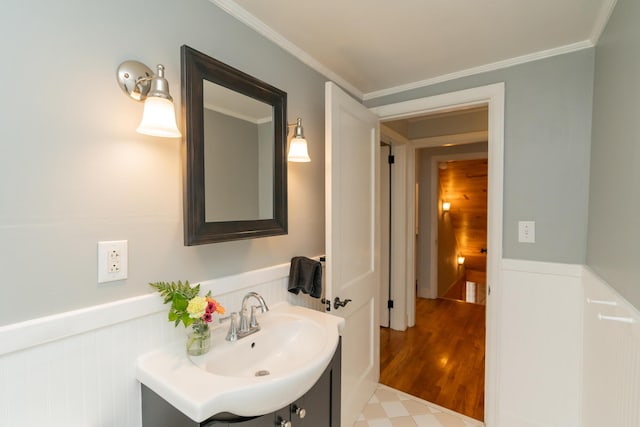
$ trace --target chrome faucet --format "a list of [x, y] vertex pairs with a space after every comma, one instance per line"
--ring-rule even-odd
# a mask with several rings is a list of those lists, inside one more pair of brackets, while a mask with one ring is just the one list
[[253, 297], [257, 299], [260, 305], [261, 310], [262, 314], [270, 310], [269, 309], [263, 297], [259, 294], [256, 292], [253, 291], [249, 292], [243, 297], [242, 304], [241, 312], [244, 312], [246, 307], [246, 302], [247, 302], [249, 298]]
[[256, 292], [252, 291], [246, 294], [243, 298], [240, 313], [240, 323], [238, 332], [239, 338], [252, 334], [260, 330], [260, 328], [255, 315], [256, 306], [251, 306], [250, 320], [247, 320], [246, 305], [250, 298], [255, 298], [258, 302], [262, 313], [266, 313], [269, 309], [263, 297]]
[[[230, 318], [230, 326], [226, 338], [227, 341], [233, 342], [259, 331], [260, 327], [257, 321], [256, 314], [256, 308], [260, 308], [262, 313], [269, 311], [269, 309], [263, 297], [256, 292], [252, 291], [246, 294], [243, 298], [241, 308], [239, 314], [239, 326], [236, 321], [237, 313], [233, 313], [227, 318]], [[258, 301], [259, 305], [257, 306], [251, 306], [250, 318], [247, 320], [246, 309], [246, 305], [248, 300], [253, 297]], [[221, 321], [228, 319], [224, 318]]]

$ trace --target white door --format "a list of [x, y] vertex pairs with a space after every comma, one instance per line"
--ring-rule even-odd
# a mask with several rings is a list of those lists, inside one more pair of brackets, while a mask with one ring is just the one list
[[[326, 297], [332, 302], [331, 313], [342, 317], [346, 320], [342, 338], [342, 427], [351, 427], [375, 390], [379, 377], [379, 308], [376, 300], [379, 294], [379, 243], [380, 239], [379, 208], [379, 160], [378, 117], [346, 94], [333, 83], [327, 81], [325, 93], [326, 111], [325, 174], [326, 184]], [[346, 306], [335, 308], [333, 302], [337, 299], [343, 303], [350, 300]]]

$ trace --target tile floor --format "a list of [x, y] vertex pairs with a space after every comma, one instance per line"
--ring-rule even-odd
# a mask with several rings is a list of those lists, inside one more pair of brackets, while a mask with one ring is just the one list
[[353, 427], [483, 427], [484, 423], [456, 413], [384, 385], [379, 384], [377, 389]]

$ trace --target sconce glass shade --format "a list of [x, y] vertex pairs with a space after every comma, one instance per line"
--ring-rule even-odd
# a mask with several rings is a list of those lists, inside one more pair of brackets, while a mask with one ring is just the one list
[[442, 202], [442, 208], [443, 212], [447, 212], [450, 211], [451, 203], [449, 202]]
[[310, 162], [311, 160], [308, 154], [307, 145], [306, 139], [302, 138], [295, 138], [291, 140], [289, 149], [288, 158], [288, 162]]
[[138, 133], [154, 136], [178, 138], [181, 134], [177, 127], [173, 102], [169, 99], [157, 97], [147, 97], [144, 103], [144, 107], [142, 119], [137, 129]]
[[295, 133], [293, 138], [290, 143], [288, 155], [288, 162], [310, 162], [311, 160], [308, 154], [307, 142], [304, 136], [300, 118], [298, 118], [295, 127]]
[[465, 261], [465, 257], [463, 256], [458, 256], [457, 260], [458, 264], [459, 265], [463, 265]]

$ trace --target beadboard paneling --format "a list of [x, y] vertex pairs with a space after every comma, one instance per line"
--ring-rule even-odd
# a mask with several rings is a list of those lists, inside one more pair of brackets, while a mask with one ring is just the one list
[[[184, 339], [184, 327], [175, 328], [167, 320], [167, 308], [155, 294], [119, 301], [119, 302], [57, 315], [0, 328], [0, 342], [3, 346], [0, 355], [0, 426], [97, 427], [140, 427], [141, 423], [140, 388], [135, 376], [135, 361], [138, 356], [170, 342]], [[295, 295], [287, 292], [288, 264], [200, 283], [204, 291], [211, 289], [215, 297], [224, 305], [228, 312], [237, 311], [246, 292], [251, 289], [259, 292], [270, 305], [286, 300], [293, 304], [322, 310], [320, 302], [303, 294]]]
[[[640, 332], [638, 312], [588, 269], [581, 266], [510, 260], [504, 260], [502, 268], [503, 280], [500, 335], [499, 414], [495, 427], [528, 426], [599, 426], [634, 427], [640, 424]], [[151, 301], [156, 295], [150, 295], [95, 308], [96, 321], [92, 323], [91, 308], [0, 328], [0, 344], [5, 351], [0, 356], [0, 426], [141, 427], [139, 385], [134, 374], [135, 359], [140, 355], [172, 341], [184, 339], [184, 328], [174, 328], [166, 319], [166, 306]], [[320, 302], [303, 295], [294, 295], [286, 292], [288, 269], [281, 265], [268, 269], [201, 283], [205, 291], [209, 288], [229, 311], [237, 310], [245, 293], [250, 289], [261, 293], [269, 304], [285, 301], [321, 310]], [[597, 314], [634, 318], [634, 324], [599, 320]], [[20, 342], [23, 346], [9, 352], [6, 340], [21, 334], [27, 335]], [[618, 301], [616, 306], [586, 304], [586, 298]], [[58, 335], [52, 338], [40, 333], [39, 326]]]
[[[640, 425], [640, 313], [605, 282], [589, 269], [585, 267], [584, 282], [585, 291], [584, 308], [584, 328], [583, 415], [584, 427], [614, 426], [619, 427], [636, 427]], [[614, 320], [605, 318], [601, 316], [611, 316]]]
[[582, 335], [581, 320], [582, 301], [581, 266], [572, 265], [512, 260], [503, 260], [499, 336], [500, 361], [498, 426], [503, 427], [547, 427], [551, 426], [578, 427], [581, 409], [580, 403]]

